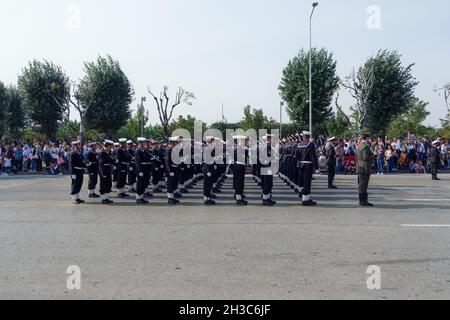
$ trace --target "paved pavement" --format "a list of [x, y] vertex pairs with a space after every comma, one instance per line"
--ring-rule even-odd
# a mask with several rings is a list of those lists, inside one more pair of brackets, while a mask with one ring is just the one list
[[[315, 208], [299, 208], [297, 196], [278, 180], [275, 187], [275, 197], [281, 204], [275, 208], [260, 207], [257, 187], [249, 178], [247, 191], [251, 204], [247, 207], [236, 207], [233, 203], [230, 180], [228, 181], [217, 207], [201, 206], [200, 188], [196, 189], [183, 200], [183, 206], [168, 207], [162, 197], [157, 197], [150, 206], [135, 206], [132, 200], [119, 201], [112, 207], [101, 206], [95, 201], [82, 206], [73, 206], [68, 195], [69, 178], [36, 176], [0, 177], [0, 298], [9, 299], [274, 299], [450, 299], [450, 175], [445, 175], [442, 182], [432, 182], [429, 176], [417, 175], [373, 177], [370, 199], [378, 205], [370, 209], [358, 208], [355, 177], [337, 177], [338, 191], [328, 191], [324, 177], [318, 177], [314, 184], [314, 198], [321, 204]], [[367, 290], [367, 268], [374, 265], [381, 269], [381, 290]], [[77, 265], [81, 270], [81, 290], [67, 290], [68, 266]]]

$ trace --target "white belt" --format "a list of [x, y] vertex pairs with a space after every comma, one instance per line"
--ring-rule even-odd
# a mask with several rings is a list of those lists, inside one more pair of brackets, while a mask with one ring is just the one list
[[300, 161], [300, 163], [307, 164], [311, 164], [314, 162], [308, 161]]

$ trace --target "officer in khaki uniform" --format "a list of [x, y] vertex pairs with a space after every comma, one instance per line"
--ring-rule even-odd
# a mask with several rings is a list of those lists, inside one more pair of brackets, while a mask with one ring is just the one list
[[374, 155], [370, 147], [370, 140], [368, 134], [363, 134], [360, 141], [360, 144], [357, 150], [357, 171], [358, 177], [359, 197], [360, 205], [366, 207], [370, 207], [374, 205], [368, 202], [368, 194], [367, 192], [371, 175], [372, 166], [374, 159]]

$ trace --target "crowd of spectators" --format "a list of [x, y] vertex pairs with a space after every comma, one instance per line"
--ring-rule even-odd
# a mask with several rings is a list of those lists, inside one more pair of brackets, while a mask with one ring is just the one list
[[[375, 156], [375, 159], [373, 167], [376, 171], [378, 175], [391, 174], [395, 172], [422, 173], [429, 171], [428, 160], [429, 151], [435, 138], [425, 137], [419, 137], [409, 133], [406, 137], [402, 138], [376, 137], [372, 138], [371, 148]], [[356, 152], [358, 145], [358, 139], [354, 138], [340, 138], [336, 148], [336, 152], [338, 156], [337, 163], [337, 173], [354, 173], [353, 166], [356, 166]], [[441, 160], [441, 170], [449, 169], [449, 156], [450, 148], [448, 139], [443, 139], [437, 138], [440, 142]], [[326, 140], [323, 136], [318, 139], [319, 152], [323, 158], [325, 154]]]
[[56, 142], [44, 142], [32, 143], [28, 141], [22, 142], [0, 142], [0, 174], [4, 174], [11, 175], [19, 173], [44, 173], [50, 175], [60, 175], [68, 173], [68, 156], [71, 150], [69, 143], [64, 141]]
[[[12, 175], [19, 173], [42, 173], [50, 175], [60, 175], [68, 173], [68, 159], [71, 149], [70, 142], [66, 141], [50, 142], [35, 142], [25, 141], [19, 142], [0, 142], [0, 174]], [[405, 138], [373, 137], [371, 147], [375, 155], [374, 168], [379, 175], [390, 174], [396, 172], [423, 173], [427, 171], [427, 162], [429, 150], [434, 139], [427, 137], [417, 137], [413, 134], [409, 134]], [[359, 143], [357, 138], [340, 138], [336, 146], [337, 160], [337, 174], [354, 173], [356, 166], [356, 151]], [[438, 139], [441, 141], [440, 148], [442, 157], [441, 170], [449, 169], [449, 156], [450, 148], [448, 139]], [[327, 139], [321, 136], [316, 140], [319, 154], [324, 158]]]

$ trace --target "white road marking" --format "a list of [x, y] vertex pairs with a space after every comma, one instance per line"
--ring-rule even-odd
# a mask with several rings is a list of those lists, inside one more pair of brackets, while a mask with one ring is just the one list
[[450, 202], [450, 199], [445, 198], [437, 199], [406, 199], [402, 198], [402, 199], [397, 198], [395, 199], [389, 199], [392, 201], [403, 201], [420, 202]]
[[450, 225], [431, 225], [421, 224], [423, 225], [418, 224], [414, 225], [415, 224], [402, 224], [401, 227], [415, 227], [419, 228], [423, 227], [434, 228], [446, 227], [449, 228], [450, 226]]

